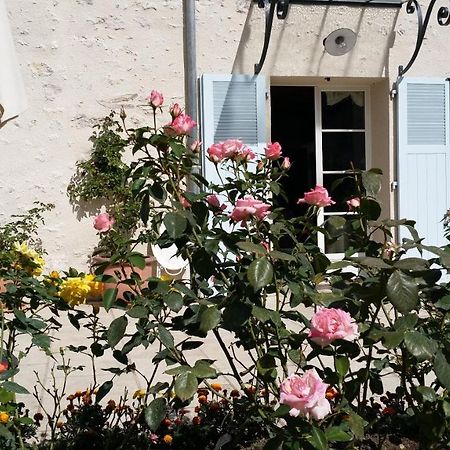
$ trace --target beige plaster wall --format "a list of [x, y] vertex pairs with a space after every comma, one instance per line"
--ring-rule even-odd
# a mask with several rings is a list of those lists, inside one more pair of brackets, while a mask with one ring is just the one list
[[[65, 191], [76, 161], [87, 154], [92, 123], [124, 104], [130, 117], [141, 123], [148, 117], [143, 98], [153, 88], [166, 93], [166, 103], [183, 100], [182, 0], [6, 0], [31, 107], [15, 123], [4, 128], [0, 134], [0, 154], [3, 170], [0, 176], [0, 221], [31, 206], [34, 200], [55, 202], [56, 210], [48, 215], [48, 222], [42, 234], [49, 255], [49, 268], [83, 267], [97, 240], [89, 218], [77, 216], [71, 209]], [[383, 166], [388, 180], [393, 179], [392, 151], [392, 103], [387, 96], [400, 64], [405, 64], [413, 50], [416, 33], [415, 18], [396, 8], [368, 8], [341, 6], [309, 6], [293, 5], [286, 21], [275, 19], [272, 40], [263, 73], [277, 82], [309, 77], [315, 81], [331, 76], [331, 83], [343, 82], [342, 77], [351, 77], [351, 82], [369, 83], [373, 92], [372, 123], [382, 133], [372, 137], [376, 165]], [[249, 0], [197, 0], [196, 5], [197, 15], [198, 73], [251, 73], [261, 53], [264, 31], [264, 12]], [[422, 51], [410, 75], [449, 76], [450, 64], [443, 56], [450, 53], [449, 32], [433, 22]], [[359, 36], [353, 52], [334, 58], [323, 51], [322, 41], [331, 31], [343, 27], [352, 28]], [[383, 193], [383, 202], [393, 209], [387, 184]]]

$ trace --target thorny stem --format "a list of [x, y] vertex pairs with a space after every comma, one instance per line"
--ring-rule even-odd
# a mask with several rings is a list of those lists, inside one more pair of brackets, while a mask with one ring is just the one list
[[244, 384], [242, 379], [230, 354], [217, 328], [216, 327], [213, 331], [213, 332], [226, 358], [229, 364], [234, 376], [236, 380], [243, 389], [244, 385]]

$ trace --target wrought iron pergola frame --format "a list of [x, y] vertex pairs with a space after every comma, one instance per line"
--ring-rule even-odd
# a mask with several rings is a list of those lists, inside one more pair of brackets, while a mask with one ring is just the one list
[[[312, 4], [310, 3], [333, 5], [341, 4], [364, 6], [388, 6], [401, 7], [403, 4], [402, 0], [301, 0], [253, 0], [258, 3], [258, 8], [265, 8], [265, 30], [264, 41], [261, 56], [258, 63], [255, 64], [254, 68], [255, 74], [259, 74], [264, 64], [269, 46], [275, 13], [278, 19], [282, 20], [286, 19], [291, 4]], [[415, 48], [408, 62], [404, 65], [399, 65], [398, 72], [398, 78], [401, 78], [413, 65], [421, 49], [437, 0], [431, 0], [427, 7], [425, 14], [423, 14], [421, 5], [418, 0], [409, 0], [406, 4], [406, 13], [411, 14], [417, 13], [417, 35]], [[437, 21], [440, 26], [447, 26], [450, 24], [450, 13], [449, 8], [445, 6], [441, 6], [437, 12]]]

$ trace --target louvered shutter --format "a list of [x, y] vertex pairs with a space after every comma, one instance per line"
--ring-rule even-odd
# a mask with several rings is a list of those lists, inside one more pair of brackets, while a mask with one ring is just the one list
[[[398, 144], [399, 218], [415, 219], [419, 236], [425, 238], [424, 244], [440, 246], [446, 244], [446, 240], [443, 235], [442, 219], [446, 211], [450, 206], [450, 169], [449, 118], [449, 86], [447, 81], [443, 79], [411, 78], [404, 78], [399, 85], [398, 100]], [[406, 237], [410, 238], [406, 232], [401, 232], [400, 238]]]
[[216, 183], [220, 182], [214, 166], [206, 157], [206, 152], [210, 145], [229, 139], [240, 139], [256, 152], [262, 153], [266, 142], [265, 107], [265, 81], [264, 76], [204, 74], [201, 79], [201, 136], [203, 144], [203, 158], [202, 162], [203, 174], [209, 181]]

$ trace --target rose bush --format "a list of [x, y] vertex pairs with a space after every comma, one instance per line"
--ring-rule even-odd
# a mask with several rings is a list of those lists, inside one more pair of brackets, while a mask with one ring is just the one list
[[[198, 164], [200, 143], [185, 143], [195, 122], [174, 105], [169, 110], [169, 125], [157, 128], [156, 114], [164, 113], [162, 94], [149, 99], [154, 123], [138, 128], [127, 128], [123, 112], [123, 128], [107, 129], [109, 139], [132, 151], [135, 158], [126, 174], [133, 200], [139, 207], [139, 232], [114, 248], [110, 260], [100, 263], [95, 276], [127, 286], [121, 295], [116, 287], [103, 291], [103, 307], [115, 310], [115, 318], [106, 328], [100, 324], [94, 309], [92, 316], [77, 308], [97, 286], [98, 278], [74, 272], [39, 278], [23, 268], [8, 266], [9, 279], [17, 268], [22, 276], [1, 296], [16, 311], [9, 330], [24, 329], [46, 348], [50, 341], [44, 336], [51, 326], [24, 318], [19, 309], [25, 299], [25, 314], [34, 314], [36, 306], [47, 302], [55, 315], [66, 309], [74, 326], [84, 326], [92, 332], [93, 345], [70, 349], [90, 356], [92, 362], [109, 352], [119, 365], [108, 370], [112, 378], [99, 386], [95, 377], [82, 408], [104, 417], [100, 404], [121, 374], [132, 372], [144, 378], [146, 387], [134, 399], [139, 403], [130, 420], [134, 440], [145, 436], [147, 448], [182, 448], [187, 441], [195, 449], [201, 436], [209, 439], [204, 448], [238, 449], [238, 445], [254, 446], [259, 435], [266, 449], [382, 449], [385, 442], [414, 443], [424, 448], [447, 448], [450, 444], [450, 285], [442, 275], [450, 267], [449, 248], [426, 247], [409, 220], [381, 220], [378, 200], [381, 172], [376, 169], [346, 172], [356, 189], [349, 197], [339, 197], [330, 186], [316, 186], [297, 201], [306, 206], [305, 214], [290, 218], [283, 207], [283, 182], [295, 168], [278, 143], [269, 144], [262, 156], [236, 138], [210, 145], [206, 155], [215, 165], [221, 184], [211, 183], [194, 169]], [[150, 277], [143, 280], [135, 268], [144, 268], [145, 256], [136, 251], [141, 244], [174, 249], [189, 267], [183, 277]], [[78, 427], [80, 414], [68, 417], [59, 430], [54, 415], [48, 415], [53, 435], [73, 439], [83, 431]], [[344, 242], [345, 250], [342, 260], [332, 260], [318, 245], [320, 233], [328, 243]], [[152, 363], [147, 372], [139, 370], [130, 357], [133, 349], [147, 351]], [[335, 204], [351, 210], [318, 223], [318, 210]], [[197, 395], [199, 403], [188, 426], [179, 416]], [[393, 241], [394, 228], [405, 227], [411, 236], [396, 245]], [[216, 345], [199, 359], [192, 356], [193, 349], [202, 349], [206, 342]], [[236, 388], [227, 392], [216, 383], [224, 377]], [[102, 272], [112, 262], [119, 267], [113, 277]], [[8, 367], [17, 367], [8, 350]], [[97, 432], [105, 434], [106, 423], [101, 421]], [[227, 367], [216, 363], [220, 351]], [[123, 436], [124, 427], [117, 428], [117, 435]], [[157, 382], [162, 373], [169, 381]], [[114, 234], [114, 227], [101, 233]]]

